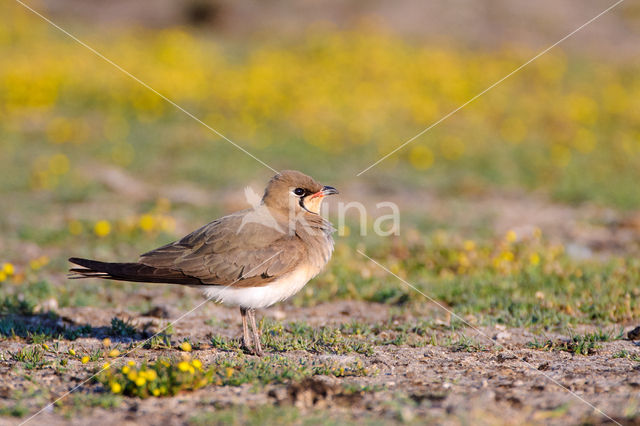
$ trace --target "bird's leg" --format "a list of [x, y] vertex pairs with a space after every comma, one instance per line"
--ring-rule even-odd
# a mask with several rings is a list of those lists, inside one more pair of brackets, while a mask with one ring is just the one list
[[240, 307], [241, 317], [242, 315], [243, 337], [243, 345], [246, 349], [250, 351], [252, 350], [252, 346], [250, 342], [249, 332], [248, 328], [247, 319], [247, 312], [248, 310], [246, 308]]
[[252, 331], [253, 338], [254, 344], [254, 354], [258, 356], [263, 356], [264, 354], [261, 347], [260, 337], [259, 332], [256, 325], [255, 314], [255, 309], [250, 308], [248, 311], [248, 314]]

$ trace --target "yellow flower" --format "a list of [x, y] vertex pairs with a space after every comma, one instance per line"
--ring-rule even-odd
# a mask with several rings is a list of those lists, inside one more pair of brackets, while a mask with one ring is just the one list
[[4, 271], [0, 270], [0, 282], [2, 282], [6, 280], [7, 279], [7, 275]]
[[70, 355], [74, 356], [76, 355], [76, 351], [72, 348], [71, 347], [68, 351]]
[[136, 380], [138, 377], [138, 373], [134, 370], [135, 371], [131, 371], [125, 376], [131, 381], [136, 381]]
[[433, 165], [434, 159], [433, 153], [428, 147], [421, 145], [415, 145], [410, 151], [409, 156], [409, 160], [413, 167], [419, 170], [425, 170], [429, 168]]
[[156, 388], [157, 389], [153, 389], [152, 391], [152, 394], [155, 396], [159, 396], [160, 394], [160, 390]]
[[149, 381], [153, 381], [157, 379], [157, 374], [155, 370], [146, 370], [145, 375], [146, 379]]
[[146, 381], [146, 379], [145, 378], [140, 376], [135, 380], [135, 384], [139, 387], [145, 385]]
[[517, 235], [515, 231], [511, 230], [510, 229], [507, 233], [505, 238], [506, 240], [507, 241], [511, 243], [516, 241], [517, 239]]
[[110, 368], [110, 364], [111, 363], [108, 362], [104, 363], [102, 369], [104, 370], [108, 370]]
[[117, 349], [113, 349], [109, 352], [108, 356], [114, 358], [120, 355], [120, 351]]
[[192, 347], [190, 343], [186, 341], [180, 345], [180, 349], [186, 352], [190, 352], [192, 351]]
[[43, 343], [42, 346], [44, 349], [48, 351], [50, 349], [48, 345], [45, 343]]
[[131, 360], [126, 363], [130, 366], [132, 366], [132, 367], [136, 365], [135, 362], [136, 361]]
[[67, 156], [63, 154], [55, 154], [50, 158], [49, 163], [49, 171], [55, 175], [62, 175], [66, 174], [69, 170], [69, 160]]
[[514, 260], [514, 253], [513, 253], [509, 251], [505, 251], [501, 253], [500, 257], [503, 261], [510, 262]]
[[111, 385], [111, 389], [112, 393], [119, 393], [122, 391], [122, 387], [119, 383], [115, 382], [112, 382]]
[[3, 264], [2, 271], [8, 276], [10, 276], [14, 274], [15, 273], [15, 269], [13, 265], [13, 264], [7, 262]]
[[94, 233], [99, 237], [104, 237], [108, 235], [111, 231], [111, 225], [109, 221], [105, 220], [100, 220], [95, 224], [94, 229]]
[[148, 214], [145, 214], [140, 217], [139, 221], [139, 225], [142, 230], [146, 232], [149, 232], [153, 230], [155, 225], [155, 221], [152, 215]]
[[187, 362], [183, 361], [178, 364], [178, 368], [179, 370], [184, 372], [189, 371], [189, 370], [191, 367]]
[[29, 263], [32, 270], [37, 270], [49, 263], [49, 259], [48, 256], [44, 255], [42, 256], [41, 256], [36, 259], [31, 260]]
[[225, 371], [227, 379], [228, 378], [230, 378], [234, 373], [234, 369], [229, 367]]
[[130, 370], [129, 366], [123, 366], [121, 370], [123, 374], [127, 375], [130, 371]]
[[104, 338], [102, 342], [103, 346], [108, 347], [111, 345], [111, 342], [109, 338]]
[[191, 363], [193, 366], [194, 367], [200, 370], [202, 369], [202, 364], [200, 360], [196, 359], [193, 359]]
[[532, 253], [529, 258], [530, 264], [534, 266], [538, 265], [540, 262], [540, 257], [538, 253]]
[[84, 364], [88, 363], [90, 359], [89, 356], [83, 356], [81, 359], [82, 364]]
[[474, 241], [472, 240], [465, 240], [463, 244], [463, 248], [467, 251], [472, 251], [474, 250], [476, 246]]

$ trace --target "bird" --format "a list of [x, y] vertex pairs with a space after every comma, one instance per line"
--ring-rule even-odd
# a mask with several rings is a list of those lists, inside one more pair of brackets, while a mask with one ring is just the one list
[[272, 177], [268, 183], [261, 200], [250, 208], [233, 213], [212, 221], [178, 240], [142, 254], [136, 262], [118, 263], [71, 257], [68, 261], [75, 265], [69, 269], [71, 279], [94, 278], [133, 282], [177, 284], [201, 289], [207, 299], [240, 308], [243, 332], [242, 342], [245, 350], [261, 357], [263, 353], [255, 318], [256, 309], [265, 308], [289, 298], [299, 291], [327, 265], [333, 252], [334, 242], [332, 235], [336, 229], [319, 213], [324, 197], [339, 193], [334, 187], [323, 185], [300, 171], [284, 170]]

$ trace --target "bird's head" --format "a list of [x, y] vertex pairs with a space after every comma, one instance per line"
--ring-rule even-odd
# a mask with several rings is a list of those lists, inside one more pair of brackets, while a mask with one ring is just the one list
[[274, 176], [267, 185], [262, 201], [268, 207], [284, 213], [289, 213], [290, 209], [294, 209], [293, 213], [307, 212], [314, 214], [319, 214], [322, 201], [325, 196], [335, 194], [339, 194], [337, 190], [330, 186], [323, 186], [310, 177], [298, 171], [290, 170], [285, 170]]

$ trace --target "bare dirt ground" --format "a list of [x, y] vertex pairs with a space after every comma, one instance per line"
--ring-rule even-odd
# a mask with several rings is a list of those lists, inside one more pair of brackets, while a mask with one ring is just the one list
[[[638, 355], [640, 351], [633, 342], [622, 340], [603, 343], [596, 353], [588, 356], [532, 349], [527, 344], [540, 336], [528, 329], [480, 328], [482, 336], [469, 329], [464, 332], [480, 345], [468, 351], [449, 346], [431, 345], [416, 347], [388, 345], [375, 347], [372, 355], [349, 354], [343, 355], [314, 354], [304, 351], [292, 351], [281, 354], [298, 362], [318, 357], [346, 364], [358, 359], [373, 373], [364, 377], [339, 378], [324, 376], [315, 376], [300, 383], [271, 385], [256, 389], [249, 384], [236, 387], [211, 386], [171, 398], [126, 398], [117, 409], [92, 408], [91, 412], [78, 407], [71, 417], [63, 417], [49, 408], [33, 420], [33, 424], [86, 424], [96, 422], [103, 424], [183, 424], [198, 413], [240, 406], [293, 405], [304, 412], [329, 407], [334, 414], [341, 413], [351, 419], [421, 422], [427, 421], [448, 424], [522, 424], [611, 423], [596, 407], [624, 424], [636, 424], [624, 418], [640, 394], [640, 364], [628, 358], [613, 358], [614, 354], [624, 350]], [[314, 327], [357, 321], [374, 324], [392, 317], [391, 309], [385, 305], [357, 302], [337, 302], [308, 308], [283, 307], [266, 311], [265, 315], [280, 321], [305, 321]], [[210, 304], [174, 325], [174, 340], [189, 337], [191, 341], [208, 342], [212, 334], [230, 337], [240, 336], [241, 326], [236, 310]], [[101, 337], [106, 337], [110, 319], [115, 316], [132, 318], [132, 323], [141, 328], [150, 323], [152, 330], [169, 320], [115, 310], [84, 308], [60, 309], [60, 321], [78, 324], [90, 323], [99, 330], [103, 327], [106, 333], [76, 340], [73, 346], [90, 351], [101, 347]], [[81, 384], [76, 393], [96, 392], [96, 384], [81, 382], [91, 375], [91, 370], [75, 360], [75, 374], [60, 376], [45, 368], [31, 375], [30, 381], [46, 385], [52, 395], [63, 395], [69, 388]], [[4, 361], [0, 367], [4, 378], [0, 391], [4, 395], [25, 385], [23, 376]], [[192, 353], [206, 364], [218, 357], [232, 356], [229, 352], [212, 349], [205, 344]], [[167, 350], [153, 351], [138, 349], [124, 358], [138, 360], [167, 354]], [[436, 306], [422, 306], [422, 315], [446, 318]], [[363, 386], [364, 391], [346, 395], [343, 389], [344, 384]], [[17, 351], [24, 344], [4, 342], [3, 350]], [[407, 312], [395, 321], [417, 320], [421, 316]], [[2, 424], [17, 424], [25, 420], [2, 418]], [[209, 326], [204, 323], [209, 318], [216, 318], [216, 325]], [[393, 404], [399, 398], [407, 400], [404, 404]], [[443, 337], [449, 332], [443, 330], [437, 333]], [[547, 338], [561, 338], [551, 333]], [[173, 309], [168, 305], [160, 312]]]

